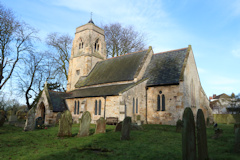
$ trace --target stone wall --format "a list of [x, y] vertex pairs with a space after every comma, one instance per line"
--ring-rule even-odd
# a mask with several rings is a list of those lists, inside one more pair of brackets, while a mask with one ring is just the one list
[[238, 114], [215, 114], [213, 115], [214, 117], [214, 122], [217, 123], [232, 124], [239, 123], [240, 121], [240, 115]]
[[[171, 85], [169, 86], [163, 86], [149, 87], [147, 91], [147, 122], [150, 124], [160, 124], [175, 125], [177, 120], [182, 118], [182, 113], [184, 108], [183, 101], [183, 93], [181, 93], [179, 89], [179, 85]], [[165, 97], [165, 111], [159, 110], [161, 111], [157, 111], [157, 107], [158, 95], [160, 95], [161, 97], [161, 101], [162, 103], [162, 95], [166, 96]], [[159, 93], [161, 90], [161, 94]]]

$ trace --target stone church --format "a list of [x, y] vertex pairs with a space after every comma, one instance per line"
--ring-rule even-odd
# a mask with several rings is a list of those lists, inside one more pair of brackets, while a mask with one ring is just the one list
[[[101, 117], [107, 118], [110, 117], [117, 117], [120, 122], [127, 116], [132, 117], [132, 121], [136, 121], [138, 114], [143, 123], [154, 124], [162, 124], [175, 125], [177, 120], [182, 118], [184, 108], [191, 107], [195, 116], [198, 109], [201, 108], [205, 114], [205, 118], [212, 118], [212, 111], [209, 105], [208, 99], [201, 85], [191, 45], [187, 46], [189, 47], [153, 54], [152, 46], [145, 50], [131, 53], [122, 56], [106, 59], [106, 46], [104, 30], [95, 25], [91, 19], [88, 23], [77, 28], [73, 42], [69, 67], [67, 89], [67, 93], [54, 93], [60, 102], [57, 107], [61, 109], [58, 112], [68, 109], [72, 114], [73, 120], [77, 122], [82, 115], [84, 111], [90, 111], [92, 118], [92, 124]], [[39, 101], [36, 111], [36, 118], [41, 113], [45, 115], [45, 124], [54, 123], [57, 111], [54, 112], [54, 107], [50, 107], [52, 101], [57, 101], [57, 100], [43, 94], [41, 101]], [[53, 95], [53, 91], [49, 91], [45, 86], [45, 90]], [[44, 112], [40, 107], [45, 106]]]

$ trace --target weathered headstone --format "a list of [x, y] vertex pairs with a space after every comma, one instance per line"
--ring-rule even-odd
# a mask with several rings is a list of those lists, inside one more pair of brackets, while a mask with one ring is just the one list
[[184, 111], [182, 121], [183, 119], [182, 137], [182, 159], [185, 160], [196, 160], [196, 145], [195, 128], [195, 124], [192, 110], [190, 109], [192, 108], [186, 107]]
[[105, 133], [106, 131], [106, 120], [102, 117], [100, 117], [96, 122], [95, 134], [101, 133]]
[[235, 144], [234, 149], [235, 147], [235, 152], [240, 153], [240, 128], [237, 128], [235, 134]]
[[29, 110], [27, 114], [26, 120], [24, 128], [24, 131], [31, 131], [35, 129], [35, 112], [34, 108], [33, 108]]
[[217, 128], [216, 130], [215, 128], [215, 133], [213, 137], [211, 138], [216, 139], [218, 138], [222, 135], [223, 131], [223, 130], [219, 128]]
[[59, 121], [61, 117], [61, 114], [63, 113], [59, 112], [58, 111], [56, 118], [56, 120], [55, 125], [59, 125]]
[[234, 126], [234, 133], [235, 133], [237, 128], [240, 128], [240, 123], [235, 123]]
[[0, 127], [2, 127], [5, 121], [5, 119], [4, 115], [0, 114]]
[[176, 123], [176, 132], [180, 133], [182, 130], [183, 123], [182, 120], [179, 119]]
[[131, 130], [143, 130], [143, 127], [142, 126], [135, 123], [131, 123]]
[[88, 136], [89, 134], [90, 125], [91, 119], [91, 114], [87, 111], [85, 112], [84, 112], [81, 119], [80, 120], [80, 127], [78, 135], [80, 137]]
[[59, 121], [59, 131], [57, 136], [60, 137], [71, 137], [72, 135], [72, 116], [70, 112], [70, 111], [67, 110], [63, 112], [61, 116], [61, 119]]
[[17, 119], [17, 115], [13, 114], [11, 115], [10, 115], [8, 120], [9, 122], [9, 124], [15, 124], [15, 122], [19, 121]]
[[209, 159], [208, 154], [207, 140], [206, 129], [205, 120], [204, 115], [202, 109], [198, 109], [197, 116], [197, 138], [198, 154], [198, 160], [207, 160]]
[[120, 139], [123, 140], [130, 140], [130, 136], [131, 124], [131, 117], [126, 117], [123, 122], [122, 124], [121, 137]]
[[36, 120], [35, 125], [36, 130], [37, 129], [41, 129], [43, 124], [44, 124], [44, 121], [42, 117], [40, 117], [36, 118], [35, 122]]
[[118, 123], [117, 124], [115, 128], [115, 132], [121, 132], [122, 128], [122, 121]]

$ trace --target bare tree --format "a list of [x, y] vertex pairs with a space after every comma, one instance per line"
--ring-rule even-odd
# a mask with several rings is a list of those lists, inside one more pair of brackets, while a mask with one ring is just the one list
[[16, 65], [21, 57], [21, 54], [32, 50], [32, 40], [35, 39], [36, 30], [33, 29], [23, 22], [19, 22], [15, 17], [12, 11], [6, 8], [2, 5], [0, 3], [0, 48], [1, 52], [0, 57], [0, 91], [2, 88], [10, 78], [16, 66]]
[[105, 32], [105, 36], [107, 47], [107, 53], [108, 57], [113, 57], [123, 55], [127, 53], [136, 51], [143, 50], [145, 47], [145, 42], [144, 35], [141, 33], [134, 30], [133, 26], [124, 27], [119, 23], [111, 23], [113, 24], [104, 25], [103, 27]]
[[73, 38], [70, 36], [66, 34], [52, 33], [50, 33], [47, 37], [46, 42], [50, 49], [53, 49], [49, 52], [52, 54], [50, 54], [53, 61], [52, 65], [53, 65], [52, 71], [52, 76], [56, 77], [54, 78], [59, 78], [59, 80], [67, 82], [68, 76], [68, 72], [69, 60], [71, 51], [72, 43]]
[[18, 74], [19, 79], [18, 84], [19, 82], [19, 88], [21, 91], [21, 93], [24, 93], [27, 107], [30, 109], [32, 108], [32, 104], [30, 104], [30, 99], [38, 95], [41, 89], [40, 88], [44, 82], [44, 79], [46, 78], [43, 78], [45, 70], [44, 60], [44, 56], [42, 53], [30, 52], [29, 54], [22, 59], [22, 66], [21, 70], [24, 72]]

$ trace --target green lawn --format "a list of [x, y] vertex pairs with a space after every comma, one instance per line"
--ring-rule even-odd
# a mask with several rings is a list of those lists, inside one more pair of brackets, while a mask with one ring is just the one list
[[[57, 138], [58, 127], [54, 127], [46, 129], [24, 132], [23, 133], [22, 128], [6, 125], [0, 128], [0, 159], [14, 159], [21, 160], [19, 159], [33, 160], [37, 159], [42, 160], [47, 159], [51, 160], [84, 159], [92, 159], [96, 160], [103, 159], [125, 159], [123, 160], [132, 159], [152, 159], [175, 160], [181, 159], [181, 133], [175, 133], [175, 126], [155, 125], [144, 125], [144, 131], [131, 131], [131, 141], [120, 141], [120, 132], [113, 132], [115, 126], [107, 126], [107, 133], [103, 134], [93, 135], [95, 126], [92, 124], [90, 129], [91, 135], [87, 137], [80, 138], [75, 136], [70, 138]], [[240, 160], [240, 154], [233, 153], [234, 137], [233, 125], [226, 125], [220, 124], [219, 127], [223, 129], [223, 136], [216, 140], [211, 138], [214, 132], [212, 128], [207, 128], [208, 146], [209, 155], [211, 160]], [[78, 133], [78, 125], [74, 123], [72, 130], [73, 135]]]

